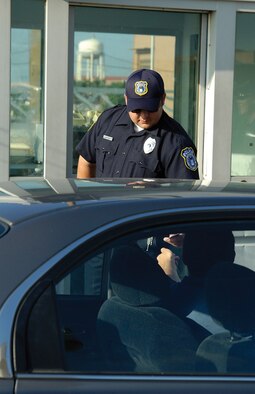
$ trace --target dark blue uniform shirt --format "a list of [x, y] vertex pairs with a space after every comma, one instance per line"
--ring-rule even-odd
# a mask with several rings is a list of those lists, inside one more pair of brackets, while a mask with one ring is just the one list
[[196, 149], [192, 141], [180, 124], [170, 117], [163, 111], [162, 117], [157, 125], [150, 129], [138, 132], [134, 131], [134, 125], [129, 116], [125, 106], [116, 106], [103, 112], [93, 126], [84, 136], [76, 148], [79, 154], [86, 160], [92, 163], [96, 163], [96, 177], [105, 177], [110, 178], [114, 177], [135, 178], [168, 178], [191, 179], [198, 179], [198, 168], [196, 158]]

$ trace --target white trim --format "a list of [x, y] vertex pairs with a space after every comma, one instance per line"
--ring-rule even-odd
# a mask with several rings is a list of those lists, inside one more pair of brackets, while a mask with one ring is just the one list
[[204, 126], [205, 118], [204, 120], [205, 108], [205, 95], [206, 73], [207, 49], [207, 43], [208, 21], [208, 14], [202, 14], [201, 23], [201, 31], [200, 54], [199, 79], [198, 95], [197, 110], [197, 117], [198, 115], [197, 124], [197, 140], [195, 141], [197, 148], [197, 156], [199, 167], [199, 175], [201, 179], [203, 175], [203, 155], [204, 133]]
[[217, 1], [206, 0], [194, 0], [196, 1], [184, 0], [140, 0], [139, 3], [135, 0], [89, 0], [69, 0], [70, 5], [93, 6], [103, 6], [122, 7], [145, 8], [143, 7], [160, 10], [182, 10], [187, 11], [196, 10], [203, 10], [207, 11], [211, 10], [215, 10], [217, 5]]
[[241, 4], [241, 7], [246, 7], [248, 11], [251, 7], [255, 6], [255, 0], [193, 0], [195, 1], [187, 0], [140, 0], [139, 3], [135, 0], [73, 0], [69, 0], [69, 4], [73, 6], [104, 6], [121, 7], [146, 8], [179, 11], [216, 11], [218, 7], [219, 3], [224, 3]]
[[73, 177], [73, 148], [74, 150], [73, 141], [74, 132], [73, 129], [73, 87], [74, 77], [73, 79], [74, 73], [74, 8], [70, 6], [69, 11], [69, 31], [68, 35], [69, 39], [68, 62], [69, 66], [68, 67], [68, 96], [67, 119], [67, 147], [68, 145], [67, 152], [67, 177]]
[[234, 71], [235, 38], [236, 4], [224, 2], [219, 2], [217, 12], [210, 13], [210, 18], [208, 34], [207, 81], [205, 115], [204, 146], [204, 164], [203, 173], [206, 180], [224, 181], [228, 182], [230, 178], [231, 146], [232, 122], [233, 75]]
[[11, 54], [10, 45], [11, 17], [11, 0], [0, 1], [0, 87], [1, 85], [0, 94], [0, 167], [0, 180], [5, 181], [9, 179], [9, 156], [10, 136], [9, 132], [10, 128], [10, 52]]
[[67, 137], [67, 103], [68, 85], [67, 81], [68, 73], [68, 26], [69, 6], [67, 2], [62, 0], [47, 0], [46, 3], [45, 17], [46, 21], [45, 28], [45, 94], [44, 149], [44, 176], [53, 178], [66, 177]]

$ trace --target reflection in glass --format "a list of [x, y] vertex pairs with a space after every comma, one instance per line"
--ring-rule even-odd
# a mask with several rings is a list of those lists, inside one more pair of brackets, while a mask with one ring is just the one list
[[13, 1], [12, 8], [11, 54], [11, 93], [10, 116], [10, 176], [39, 176], [43, 174], [43, 115], [42, 92], [42, 51], [43, 29], [44, 1], [34, 2], [22, 0], [21, 2]]
[[235, 58], [234, 81], [233, 117], [232, 136], [232, 157], [231, 176], [255, 176], [255, 59], [254, 55], [255, 49], [254, 39], [255, 29], [255, 14], [238, 13], [237, 16], [236, 43]]
[[166, 112], [180, 122], [195, 142], [196, 136], [198, 71], [199, 61], [200, 33], [200, 14], [169, 13], [154, 11], [84, 7], [75, 7], [74, 66], [73, 115], [73, 172], [76, 173], [77, 161], [76, 146], [83, 136], [104, 110], [118, 104], [124, 104], [124, 91], [125, 81], [130, 73], [136, 69], [145, 68], [154, 69], [160, 73], [164, 79], [166, 92], [166, 102], [164, 108]]

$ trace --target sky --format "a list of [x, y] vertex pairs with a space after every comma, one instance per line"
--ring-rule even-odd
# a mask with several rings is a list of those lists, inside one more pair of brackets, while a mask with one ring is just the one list
[[[79, 42], [86, 39], [95, 38], [99, 40], [103, 45], [104, 52], [105, 74], [109, 76], [127, 76], [132, 72], [133, 40], [133, 35], [125, 34], [99, 33], [94, 33], [76, 32], [74, 43], [75, 48], [74, 53], [74, 69], [76, 69], [76, 56]], [[11, 47], [12, 53], [11, 52], [12, 65], [11, 76], [12, 82], [29, 82], [29, 59], [30, 37], [30, 31], [25, 29], [12, 29], [12, 43]]]

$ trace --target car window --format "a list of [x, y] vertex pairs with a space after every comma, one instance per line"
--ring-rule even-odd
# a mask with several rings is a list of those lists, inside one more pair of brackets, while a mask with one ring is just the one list
[[[250, 374], [255, 372], [254, 360], [255, 352], [254, 332], [255, 324], [255, 315], [251, 301], [255, 295], [255, 225], [241, 222], [227, 222], [199, 223], [147, 228], [117, 238], [87, 255], [85, 243], [78, 258], [68, 260], [69, 268], [61, 271], [61, 263], [51, 279], [45, 282], [45, 290], [38, 290], [38, 295], [29, 298], [30, 307], [18, 315], [29, 320], [25, 338], [30, 350], [26, 363], [17, 362], [17, 368], [22, 365], [23, 370], [30, 367], [30, 371], [46, 370], [88, 374], [117, 374], [200, 375]], [[46, 317], [48, 336], [42, 341], [35, 342], [28, 333], [42, 331]], [[56, 353], [54, 363], [47, 362], [53, 345]], [[23, 325], [17, 325], [20, 339]], [[51, 316], [50, 323], [46, 316]]]

